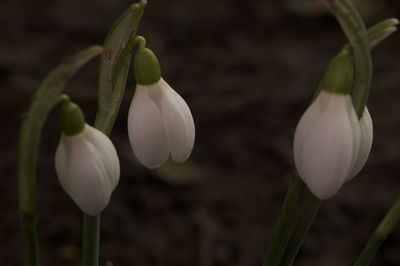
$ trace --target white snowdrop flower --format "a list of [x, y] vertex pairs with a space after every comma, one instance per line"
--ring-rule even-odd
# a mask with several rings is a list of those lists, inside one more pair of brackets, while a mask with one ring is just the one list
[[130, 142], [133, 150], [137, 158], [142, 164], [151, 169], [161, 166], [168, 158], [170, 154], [172, 159], [177, 162], [183, 162], [187, 160], [193, 148], [195, 136], [195, 129], [193, 119], [189, 108], [183, 99], [161, 78], [157, 83], [150, 85], [137, 85], [135, 94], [129, 110], [128, 119], [128, 130]]
[[[106, 207], [110, 199], [112, 192], [118, 184], [120, 173], [119, 161], [116, 150], [109, 138], [100, 131], [84, 123], [83, 114], [79, 120], [80, 115], [74, 116], [73, 112], [78, 113], [82, 111], [70, 110], [79, 107], [72, 103], [68, 102], [63, 105], [61, 112], [61, 120], [63, 131], [56, 153], [55, 160], [55, 165], [58, 178], [63, 188], [79, 207], [83, 211], [89, 215], [96, 216]], [[75, 105], [69, 107], [66, 105]], [[73, 118], [78, 116], [78, 119]]]
[[171, 155], [172, 159], [177, 162], [185, 162], [190, 155], [193, 148], [195, 136], [195, 129], [192, 115], [188, 106], [181, 96], [168, 85], [161, 77], [158, 61], [154, 54], [149, 49], [141, 47], [135, 56], [134, 64], [135, 77], [137, 82], [136, 90], [129, 110], [128, 119], [128, 132], [131, 145], [135, 155], [140, 162], [145, 166], [151, 169], [161, 166]]
[[294, 141], [294, 158], [296, 166], [300, 176], [314, 194], [321, 199], [326, 199], [335, 195], [344, 183], [357, 175], [365, 163], [368, 157], [371, 148], [373, 131], [371, 117], [366, 107], [362, 119], [359, 121], [355, 112], [350, 95], [338, 94], [322, 91], [319, 95], [303, 115], [296, 129]]
[[332, 61], [320, 85], [321, 89], [318, 95], [300, 119], [295, 132], [294, 143], [294, 160], [300, 177], [314, 194], [321, 199], [328, 199], [337, 193], [344, 183], [348, 181], [358, 174], [366, 162], [372, 145], [373, 133], [372, 119], [366, 106], [360, 119], [358, 119], [350, 94], [353, 83], [353, 67], [349, 50], [351, 46], [347, 46]]

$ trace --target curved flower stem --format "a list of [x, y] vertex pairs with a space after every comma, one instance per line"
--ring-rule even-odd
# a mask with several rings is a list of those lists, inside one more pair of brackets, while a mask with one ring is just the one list
[[131, 53], [134, 46], [138, 43], [139, 43], [140, 49], [141, 49], [145, 48], [146, 44], [146, 40], [141, 36], [135, 36], [129, 40], [122, 51], [119, 59], [116, 65], [114, 72], [112, 76], [112, 87], [114, 88], [117, 82], [117, 80], [120, 75], [122, 70], [125, 65], [125, 62], [130, 59]]
[[111, 94], [111, 98], [107, 100], [108, 102], [107, 106], [103, 108], [99, 106], [95, 122], [95, 127], [102, 131], [107, 135], [110, 135], [113, 126], [118, 113], [119, 109], [125, 89], [126, 82], [131, 59], [131, 52], [135, 44], [139, 42], [142, 46], [144, 38], [140, 36], [136, 36], [131, 38], [126, 44], [117, 62], [111, 78], [111, 82], [113, 90]]
[[369, 265], [378, 250], [387, 237], [394, 229], [400, 221], [400, 198], [398, 198], [389, 211], [385, 216], [375, 231], [372, 235], [358, 258], [354, 264], [354, 266], [365, 266]]
[[355, 79], [352, 94], [353, 103], [358, 117], [361, 118], [366, 103], [371, 82], [372, 70], [372, 65], [366, 29], [362, 19], [358, 12], [350, 0], [328, 0], [329, 3], [335, 16], [339, 22], [344, 32], [353, 48], [354, 61], [355, 67]]
[[302, 211], [289, 240], [289, 243], [282, 257], [282, 262], [278, 265], [283, 266], [288, 266], [292, 265], [297, 254], [303, 242], [305, 234], [307, 233], [318, 211], [322, 201], [315, 196], [307, 189], [305, 197], [306, 197]]
[[305, 184], [299, 177], [295, 170], [290, 184], [283, 204], [280, 213], [272, 238], [272, 240], [263, 263], [262, 266], [278, 266], [289, 240], [291, 229], [291, 224], [295, 216], [299, 200], [303, 192]]
[[101, 46], [93, 46], [84, 50], [67, 61], [61, 64], [46, 77], [41, 84], [35, 94], [33, 103], [31, 105], [27, 114], [22, 123], [19, 141], [18, 160], [18, 165], [17, 169], [20, 217], [20, 222], [25, 249], [25, 253], [26, 265], [33, 266], [39, 265], [39, 256], [36, 227], [36, 172], [38, 151], [41, 133], [44, 124], [51, 110], [59, 101], [60, 94], [69, 79], [84, 65], [94, 57], [101, 54], [103, 50]]

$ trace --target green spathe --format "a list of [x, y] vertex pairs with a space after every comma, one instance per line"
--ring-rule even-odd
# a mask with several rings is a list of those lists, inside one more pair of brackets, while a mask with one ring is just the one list
[[161, 72], [159, 63], [157, 58], [151, 50], [147, 48], [139, 48], [135, 55], [134, 60], [134, 73], [137, 84], [144, 85], [150, 85], [156, 83], [160, 80], [161, 76]]
[[85, 120], [84, 115], [81, 109], [78, 105], [67, 100], [62, 105], [60, 109], [60, 120], [61, 126], [63, 133], [67, 135], [68, 136], [72, 136], [77, 134], [83, 131], [85, 124]]
[[328, 67], [324, 77], [320, 85], [320, 89], [333, 93], [344, 94], [351, 94], [353, 86], [354, 78], [354, 69], [352, 59], [352, 53], [351, 46], [346, 45], [342, 50], [330, 63]]

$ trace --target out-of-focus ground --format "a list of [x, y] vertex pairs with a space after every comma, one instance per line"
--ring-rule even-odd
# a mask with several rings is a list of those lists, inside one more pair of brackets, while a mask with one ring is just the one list
[[[184, 164], [170, 163], [155, 171], [147, 170], [138, 163], [130, 149], [126, 128], [127, 113], [134, 90], [133, 74], [129, 77], [128, 86], [112, 136], [120, 157], [122, 173], [119, 184], [102, 216], [100, 266], [110, 259], [116, 266], [130, 265], [145, 266], [183, 266], [194, 265], [259, 266], [272, 233], [293, 167], [292, 140], [297, 122], [309, 103], [329, 61], [341, 48], [346, 41], [337, 23], [318, 1], [267, 1], [205, 0], [177, 1], [149, 0], [139, 31], [146, 37], [148, 46], [159, 56], [164, 77], [182, 96], [190, 106], [196, 123], [196, 142], [191, 158]], [[22, 265], [22, 246], [18, 225], [16, 174], [17, 138], [22, 115], [27, 109], [36, 88], [48, 72], [67, 57], [92, 44], [101, 44], [112, 23], [132, 2], [125, 0], [106, 1], [102, 0], [72, 1], [61, 0], [19, 1], [6, 0], [0, 2], [0, 117], [1, 121], [0, 244], [0, 265]], [[309, 266], [314, 265], [334, 266], [351, 264], [380, 220], [400, 193], [400, 32], [373, 49], [374, 75], [368, 106], [374, 122], [374, 142], [368, 162], [357, 178], [345, 185], [338, 195], [323, 204], [306, 238], [295, 265]], [[60, 133], [56, 112], [52, 112], [44, 128], [38, 163], [38, 227], [42, 265], [78, 265], [80, 261], [81, 219], [80, 211], [62, 190], [55, 175], [53, 160]], [[83, 107], [89, 123], [93, 123], [96, 107], [96, 89], [99, 62], [97, 58], [85, 67], [67, 86], [66, 92]], [[360, 1], [356, 2], [369, 26], [386, 18], [400, 16], [400, 5], [396, 0]], [[387, 240], [376, 256], [373, 265], [400, 265], [400, 232], [398, 228]]]

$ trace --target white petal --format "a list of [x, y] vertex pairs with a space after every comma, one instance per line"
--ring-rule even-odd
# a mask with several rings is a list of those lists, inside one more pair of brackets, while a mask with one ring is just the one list
[[[119, 178], [119, 163], [115, 149], [110, 149], [108, 144], [109, 139], [104, 135], [100, 135], [97, 130], [86, 125], [85, 130], [80, 134], [73, 136], [68, 136], [62, 135], [56, 154], [56, 169], [59, 180], [64, 189], [84, 212], [94, 216], [99, 214], [105, 207], [108, 203], [112, 192]], [[92, 143], [92, 134], [98, 135]], [[102, 147], [105, 143], [106, 148]]]
[[164, 94], [162, 98], [162, 112], [166, 131], [171, 144], [170, 151], [172, 159], [177, 162], [185, 162], [190, 155], [193, 148], [195, 136], [195, 129], [192, 115], [188, 106], [181, 96], [174, 91], [162, 78], [160, 82], [161, 89]]
[[353, 151], [351, 163], [347, 173], [346, 176], [345, 182], [348, 181], [357, 162], [357, 159], [360, 151], [361, 137], [361, 130], [360, 123], [359, 121], [352, 102], [351, 99], [347, 104], [347, 113], [350, 124], [352, 128], [352, 139], [353, 137], [352, 146], [352, 153]]
[[360, 144], [360, 148], [357, 156], [352, 170], [346, 181], [350, 180], [357, 175], [365, 164], [368, 158], [371, 149], [373, 138], [373, 125], [371, 117], [367, 107], [365, 107], [362, 117], [359, 122], [360, 128], [361, 133], [359, 139]]
[[299, 153], [303, 148], [304, 144], [304, 140], [309, 132], [310, 128], [317, 122], [321, 114], [323, 105], [319, 103], [316, 103], [316, 101], [322, 101], [326, 98], [324, 91], [322, 91], [312, 104], [308, 108], [301, 118], [297, 126], [295, 131], [294, 142], [294, 155], [295, 161], [301, 158]]
[[[156, 102], [160, 102], [160, 94], [159, 87], [154, 85], [148, 86], [137, 85], [135, 94], [129, 110], [128, 119], [128, 129], [129, 139], [133, 150], [138, 160], [147, 167], [152, 169], [161, 166], [168, 158], [169, 154], [170, 144], [165, 131], [162, 117], [160, 107]], [[152, 93], [153, 98], [149, 96]]]
[[336, 194], [344, 182], [351, 166], [354, 152], [353, 137], [353, 131], [346, 108], [351, 101], [350, 95], [331, 94], [322, 90], [319, 95], [302, 117], [295, 132], [294, 149], [294, 157], [296, 166], [300, 176], [314, 194], [321, 199], [326, 199], [331, 197]]
[[71, 187], [68, 173], [69, 171], [69, 167], [67, 163], [67, 156], [65, 146], [65, 141], [63, 141], [63, 136], [62, 136], [59, 143], [56, 151], [55, 160], [55, 166], [58, 178], [61, 185], [65, 191], [70, 191], [70, 187]]
[[116, 149], [110, 139], [100, 131], [88, 125], [86, 125], [85, 133], [85, 137], [87, 141], [92, 143], [96, 149], [98, 153], [102, 155], [101, 159], [109, 180], [112, 190], [114, 190], [117, 185], [119, 180], [120, 172], [119, 161]]

